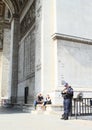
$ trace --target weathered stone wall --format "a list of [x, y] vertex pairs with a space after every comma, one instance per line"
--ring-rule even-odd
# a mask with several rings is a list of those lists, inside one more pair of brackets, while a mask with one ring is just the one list
[[25, 91], [25, 87], [28, 87], [29, 88], [28, 97], [28, 104], [31, 103], [33, 103], [34, 97], [34, 93], [35, 91], [34, 90], [35, 78], [33, 77], [30, 78], [23, 81], [18, 84], [18, 88], [17, 99], [18, 103], [24, 103], [24, 97]]
[[55, 38], [57, 39], [52, 39], [56, 41], [56, 43], [55, 43], [57, 47], [56, 48], [57, 52], [56, 55], [57, 62], [56, 60], [57, 65], [56, 70], [56, 74], [57, 78], [55, 79], [57, 83], [56, 86], [55, 90], [52, 93], [52, 98], [53, 104], [59, 104], [63, 103], [63, 99], [61, 93], [61, 92], [64, 88], [63, 83], [64, 81], [67, 82], [73, 87], [74, 91], [74, 96], [75, 98], [80, 91], [83, 92], [83, 97], [86, 98], [91, 98], [92, 89], [91, 85], [92, 87], [91, 79], [92, 81], [92, 54], [91, 56], [92, 48], [92, 44], [91, 40], [87, 40], [79, 38], [66, 36], [67, 35], [61, 35], [59, 34], [60, 37]]
[[2, 49], [0, 52], [0, 97], [1, 99], [1, 95], [2, 85]]
[[[40, 12], [41, 12], [40, 1], [36, 1], [38, 2], [36, 3], [33, 2], [31, 6], [29, 7], [28, 11], [24, 17], [21, 22], [21, 28], [21, 33], [23, 33], [23, 35], [21, 35], [21, 40], [19, 46], [19, 53], [18, 64], [19, 62], [18, 69], [18, 102], [24, 102], [24, 91], [25, 87], [29, 87], [28, 97], [28, 101], [30, 104], [30, 101], [33, 102], [34, 95], [38, 92], [40, 88], [41, 76], [40, 72], [41, 66], [41, 61], [40, 61], [41, 56], [40, 52], [41, 53], [40, 49], [41, 45], [41, 22], [40, 24], [41, 19]], [[23, 30], [23, 26], [24, 22], [25, 24], [25, 28]], [[29, 16], [30, 12], [32, 15]], [[33, 20], [33, 22], [31, 18], [35, 19]], [[26, 30], [26, 26], [27, 28], [27, 33]], [[29, 28], [28, 26], [29, 23]], [[37, 87], [38, 86], [40, 87]]]
[[20, 82], [24, 80], [33, 76], [34, 76], [35, 70], [35, 37], [34, 30], [35, 32], [34, 27], [27, 36], [26, 34], [26, 37], [20, 42], [19, 51], [19, 77], [18, 75], [19, 79], [19, 83]]
[[92, 39], [92, 29], [91, 31], [92, 25], [92, 16], [91, 18], [92, 10], [92, 3], [91, 5], [90, 0], [84, 0], [86, 1], [78, 0], [55, 0], [56, 2], [55, 7], [56, 5], [56, 17], [55, 21], [56, 19], [55, 33], [65, 34], [73, 36], [81, 37], [85, 38]]
[[91, 90], [92, 88], [92, 75], [91, 77], [92, 73], [92, 45], [84, 44], [85, 43], [80, 43], [75, 41], [59, 40], [58, 39], [57, 46], [57, 51], [58, 49], [57, 53], [58, 57], [57, 61], [58, 65], [58, 87], [61, 87], [62, 86], [62, 82], [63, 80], [67, 82], [69, 82], [69, 84], [73, 86], [76, 91], [77, 87], [78, 89], [87, 90]]
[[52, 37], [54, 25], [55, 21], [54, 20], [54, 0], [53, 1], [47, 0], [44, 1], [44, 0], [42, 2], [42, 33], [41, 37], [42, 37], [41, 49], [42, 55], [41, 53], [42, 58], [41, 56], [42, 60], [42, 92], [46, 94], [49, 93], [54, 90], [56, 85], [55, 68], [56, 64], [55, 59], [56, 51], [55, 53], [56, 49], [56, 45], [53, 41], [51, 35]]
[[2, 92], [1, 96], [4, 97], [8, 97], [10, 93], [11, 90], [10, 89], [9, 72], [10, 70], [10, 46], [11, 40], [10, 42], [11, 36], [11, 34], [10, 29], [4, 29], [4, 34], [3, 45], [2, 60], [2, 69], [3, 71], [1, 73], [2, 76], [1, 87], [2, 85], [1, 94]]
[[41, 77], [42, 65], [41, 58], [42, 54], [41, 56], [42, 52], [41, 54], [41, 48], [42, 48], [41, 44], [42, 40], [41, 42], [42, 35], [42, 31], [41, 33], [42, 27], [42, 2], [43, 1], [39, 0], [37, 1], [36, 2], [36, 14], [35, 29], [35, 35], [36, 33], [35, 38], [36, 38], [35, 41], [36, 39], [35, 43], [36, 41], [35, 46], [35, 95], [39, 92], [41, 91], [41, 84], [42, 80], [41, 82]]
[[[24, 90], [27, 85], [29, 88], [29, 99], [33, 99], [33, 98], [37, 93], [41, 91], [45, 94], [49, 93], [51, 94], [53, 99], [53, 103], [58, 103], [61, 99], [60, 91], [59, 90], [63, 89], [62, 86], [62, 81], [64, 80], [68, 82], [76, 89], [79, 88], [86, 89], [86, 86], [90, 91], [92, 83], [90, 82], [92, 79], [89, 75], [92, 73], [91, 62], [91, 53], [92, 47], [86, 43], [68, 40], [60, 40], [56, 39], [56, 40], [52, 39], [52, 35], [55, 33], [62, 35], [66, 34], [66, 36], [71, 35], [71, 38], [73, 34], [78, 37], [74, 38], [80, 37], [85, 38], [90, 38], [89, 31], [85, 34], [85, 30], [80, 27], [82, 27], [86, 26], [83, 22], [84, 15], [80, 18], [81, 10], [79, 3], [74, 1], [72, 5], [70, 1], [70, 3], [67, 3], [63, 0], [61, 2], [57, 0], [53, 0], [53, 2], [48, 0], [38, 0], [34, 2], [33, 1], [32, 5], [24, 10], [20, 19], [21, 31], [21, 38], [19, 48], [19, 57], [18, 88], [18, 97], [19, 101], [22, 101], [24, 96]], [[91, 7], [90, 5], [86, 6], [86, 0], [83, 6], [85, 14], [86, 15], [88, 14], [87, 9], [90, 8], [89, 12], [91, 13]], [[86, 29], [89, 30], [91, 26], [90, 21], [92, 20], [91, 17], [89, 22], [87, 18], [86, 20], [87, 24]], [[69, 17], [76, 17], [77, 20], [81, 19], [81, 21], [77, 21], [77, 26], [75, 20], [76, 19], [70, 19]], [[78, 13], [79, 15], [76, 14], [77, 8], [74, 8], [76, 4], [77, 4], [79, 8]], [[81, 28], [81, 31], [75, 27]], [[67, 8], [66, 9], [67, 6], [69, 10], [67, 13]], [[73, 8], [75, 12], [73, 14]], [[68, 17], [63, 17], [67, 15]], [[62, 9], [61, 7], [62, 4]], [[66, 14], [68, 13], [69, 15]], [[69, 28], [71, 27], [72, 29]]]
[[18, 97], [19, 101], [21, 97], [22, 99], [23, 97], [22, 101], [24, 98], [24, 89], [25, 87], [29, 87], [29, 97], [32, 97], [34, 93], [33, 91], [35, 88], [34, 77], [35, 79], [35, 38], [34, 31], [35, 29], [33, 28], [25, 37], [20, 43], [19, 50], [19, 60], [18, 64], [19, 62], [18, 75], [19, 79], [18, 80], [18, 95], [19, 99]]

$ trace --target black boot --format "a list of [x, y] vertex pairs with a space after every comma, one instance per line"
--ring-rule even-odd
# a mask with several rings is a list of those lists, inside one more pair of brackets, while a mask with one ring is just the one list
[[65, 114], [64, 119], [64, 120], [68, 120], [68, 114]]
[[66, 118], [65, 117], [65, 114], [62, 114], [61, 120], [62, 119]]

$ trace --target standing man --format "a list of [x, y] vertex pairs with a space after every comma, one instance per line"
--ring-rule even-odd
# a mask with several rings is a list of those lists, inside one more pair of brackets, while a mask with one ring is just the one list
[[65, 83], [64, 87], [65, 87], [63, 91], [61, 92], [64, 99], [63, 101], [64, 109], [64, 114], [63, 114], [61, 119], [68, 120], [69, 115], [71, 111], [72, 105], [73, 91], [72, 87], [67, 84], [69, 83]]

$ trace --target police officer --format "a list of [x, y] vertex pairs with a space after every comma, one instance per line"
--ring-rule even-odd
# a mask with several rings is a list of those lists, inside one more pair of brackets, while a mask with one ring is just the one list
[[72, 105], [73, 92], [73, 88], [72, 87], [67, 84], [69, 83], [65, 83], [64, 87], [65, 87], [63, 91], [61, 92], [64, 99], [63, 101], [64, 109], [64, 114], [63, 114], [61, 119], [68, 120], [69, 115], [71, 111]]

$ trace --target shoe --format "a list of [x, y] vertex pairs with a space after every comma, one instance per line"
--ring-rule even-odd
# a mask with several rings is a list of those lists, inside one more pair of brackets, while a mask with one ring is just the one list
[[65, 114], [62, 114], [62, 117], [59, 119], [64, 119], [65, 118]]
[[64, 120], [68, 120], [68, 118], [64, 118]]
[[64, 120], [68, 120], [68, 114], [65, 114], [64, 119]]
[[65, 118], [62, 117], [59, 119], [63, 120]]

